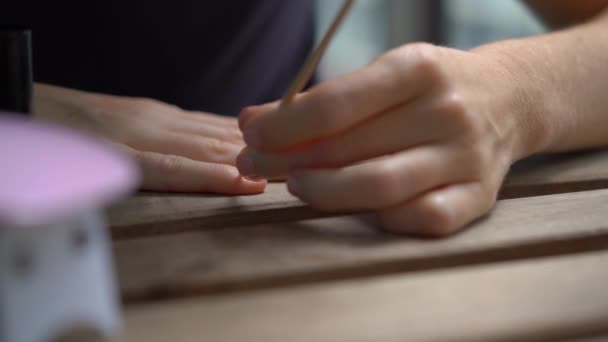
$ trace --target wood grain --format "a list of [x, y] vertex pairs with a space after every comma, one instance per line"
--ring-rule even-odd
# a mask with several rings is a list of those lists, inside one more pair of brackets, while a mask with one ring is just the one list
[[[245, 197], [229, 197], [204, 195], [144, 193], [120, 203], [109, 210], [110, 221], [114, 238], [121, 239], [163, 234], [171, 234], [200, 229], [295, 221], [330, 216], [310, 208], [287, 192], [283, 184], [270, 184], [266, 193], [261, 195]], [[608, 151], [535, 158], [516, 165], [507, 180], [501, 194], [501, 198], [511, 198], [608, 188]]]
[[126, 333], [120, 341], [262, 341], [266, 342], [281, 341], [546, 341], [606, 334], [608, 330], [608, 252], [601, 252], [573, 257], [478, 267], [460, 268], [447, 271], [389, 276], [278, 290], [257, 292], [128, 307], [126, 311]]
[[504, 184], [500, 198], [513, 198], [546, 195], [552, 194], [603, 189], [608, 188], [608, 151], [592, 151], [594, 152], [577, 153], [547, 156], [540, 156], [528, 159], [516, 164], [512, 169]]
[[323, 217], [324, 214], [312, 209], [288, 193], [283, 183], [273, 183], [268, 186], [266, 193], [255, 196], [239, 196], [235, 197], [207, 195], [185, 194], [173, 194], [143, 193], [120, 203], [109, 210], [109, 217], [114, 239], [123, 239], [154, 235], [170, 234], [207, 228], [229, 227], [263, 223], [285, 222]]
[[452, 238], [443, 240], [419, 240], [380, 232], [371, 222], [356, 216], [228, 229], [205, 230], [185, 234], [118, 241], [114, 245], [119, 277], [124, 298], [130, 302], [278, 287], [341, 279], [353, 279], [386, 274], [450, 268], [466, 265], [579, 253], [587, 251], [608, 249], [608, 190], [508, 200], [501, 201], [491, 216], [474, 224], [470, 229]]
[[600, 335], [591, 337], [576, 338], [572, 339], [568, 339], [568, 341], [563, 341], [566, 342], [604, 342], [608, 341], [608, 335], [598, 336]]

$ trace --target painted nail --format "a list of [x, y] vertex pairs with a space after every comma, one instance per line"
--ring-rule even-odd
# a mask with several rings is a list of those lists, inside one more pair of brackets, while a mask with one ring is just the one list
[[287, 183], [287, 187], [290, 193], [296, 196], [300, 196], [300, 184], [298, 180], [294, 177], [292, 176], [288, 178]]
[[243, 137], [245, 142], [249, 145], [255, 147], [259, 147], [259, 137], [257, 129], [253, 127], [248, 127], [243, 129]]
[[259, 183], [264, 183], [268, 181], [265, 179], [252, 176], [242, 176], [243, 178], [244, 179], [250, 182]]
[[242, 176], [249, 177], [247, 178], [253, 179], [257, 178], [255, 164], [252, 158], [246, 154], [242, 154], [237, 157], [236, 164], [237, 168]]

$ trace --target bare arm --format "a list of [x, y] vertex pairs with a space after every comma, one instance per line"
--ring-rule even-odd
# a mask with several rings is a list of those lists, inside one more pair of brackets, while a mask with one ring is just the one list
[[595, 16], [608, 5], [608, 0], [584, 0], [580, 1], [566, 0], [524, 0], [535, 13], [541, 17], [544, 22], [553, 28], [558, 28], [572, 25], [589, 19]]
[[[528, 146], [521, 156], [540, 151], [555, 152], [608, 146], [608, 99], [605, 90], [608, 86], [608, 10], [604, 9], [595, 15], [591, 15], [590, 5], [608, 1], [582, 1], [577, 3], [589, 5], [576, 7], [575, 2], [561, 1], [535, 1], [537, 7], [548, 8], [548, 2], [556, 5], [556, 11], [561, 3], [563, 12], [571, 9], [569, 23], [577, 18], [582, 19], [585, 13], [593, 18], [586, 22], [561, 31], [531, 38], [499, 42], [477, 48], [476, 52], [495, 57], [508, 65], [515, 80], [528, 95], [528, 110], [524, 111], [520, 121], [538, 123], [537, 127], [528, 132]], [[556, 14], [554, 18], [560, 17], [565, 20], [566, 16]]]

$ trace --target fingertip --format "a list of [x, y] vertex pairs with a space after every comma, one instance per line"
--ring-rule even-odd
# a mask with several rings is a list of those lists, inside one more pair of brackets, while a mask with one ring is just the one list
[[207, 190], [216, 193], [228, 195], [253, 195], [263, 193], [267, 185], [267, 181], [263, 179], [257, 179], [250, 177], [245, 177], [239, 174], [238, 170], [234, 167], [215, 164], [210, 167], [214, 170], [208, 173], [211, 179], [208, 183]]
[[479, 182], [463, 184], [455, 184], [430, 192], [400, 206], [379, 212], [379, 218], [387, 230], [398, 233], [414, 235], [431, 238], [441, 238], [453, 235], [463, 230], [476, 220], [488, 213], [493, 207], [495, 201]]
[[236, 165], [237, 169], [241, 175], [246, 177], [250, 179], [254, 179], [258, 178], [255, 163], [249, 152], [249, 148], [245, 148], [237, 157], [236, 161]]
[[236, 168], [223, 165], [215, 165], [218, 176], [215, 185], [218, 188], [213, 192], [222, 193], [228, 195], [253, 195], [263, 193], [267, 185], [267, 181], [264, 179], [259, 179], [251, 177], [246, 177], [240, 174]]
[[178, 156], [166, 155], [150, 152], [143, 152], [135, 151], [135, 155], [138, 159], [143, 171], [143, 188], [147, 190], [175, 192], [200, 193], [211, 193], [229, 195], [250, 195], [262, 193], [266, 189], [267, 181], [241, 176], [236, 167], [224, 164], [201, 162]]
[[242, 195], [253, 195], [260, 194], [264, 192], [268, 184], [267, 180], [251, 178], [252, 177], [244, 177], [242, 176], [236, 179], [235, 186], [235, 194]]

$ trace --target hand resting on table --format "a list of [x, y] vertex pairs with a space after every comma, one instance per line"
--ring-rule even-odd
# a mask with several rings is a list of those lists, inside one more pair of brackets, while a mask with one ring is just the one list
[[143, 180], [142, 189], [158, 191], [206, 192], [235, 195], [257, 194], [264, 191], [267, 182], [242, 177], [234, 166], [236, 157], [244, 144], [236, 119], [209, 114], [188, 112], [174, 106], [151, 99], [122, 97], [97, 94], [40, 84], [35, 84], [34, 113], [36, 118], [50, 121], [91, 132], [115, 144], [132, 155], [141, 165]]

